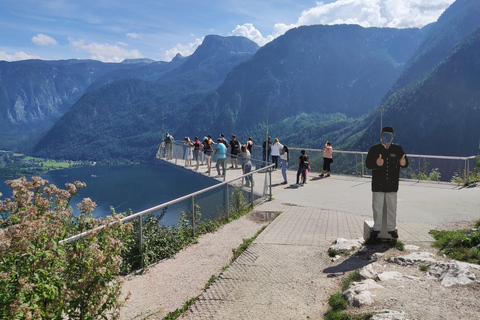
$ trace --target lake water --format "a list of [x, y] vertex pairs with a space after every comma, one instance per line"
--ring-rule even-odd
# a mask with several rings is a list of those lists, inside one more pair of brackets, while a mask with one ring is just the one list
[[[86, 183], [87, 186], [81, 189], [76, 197], [72, 200], [71, 205], [77, 213], [76, 205], [84, 198], [88, 197], [97, 203], [97, 207], [93, 212], [95, 217], [104, 217], [111, 213], [110, 206], [114, 208], [117, 213], [121, 213], [131, 209], [135, 213], [169, 201], [218, 183], [217, 181], [211, 178], [167, 164], [160, 164], [156, 165], [136, 165], [112, 167], [83, 167], [51, 171], [41, 176], [60, 188], [65, 189], [65, 183], [78, 180]], [[180, 212], [188, 210], [188, 202], [181, 205], [172, 206], [162, 222], [168, 225], [176, 225]], [[4, 182], [11, 179], [0, 179], [0, 192], [3, 194], [0, 199], [4, 199], [11, 196], [11, 190]]]

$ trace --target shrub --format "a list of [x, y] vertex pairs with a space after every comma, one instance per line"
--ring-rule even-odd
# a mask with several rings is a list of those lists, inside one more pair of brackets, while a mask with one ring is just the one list
[[338, 311], [346, 309], [348, 303], [347, 302], [342, 295], [343, 294], [339, 292], [330, 296], [328, 301], [329, 305], [333, 311]]
[[[117, 275], [120, 270], [122, 241], [131, 228], [131, 224], [124, 224], [119, 221], [120, 215], [111, 216], [104, 219], [94, 219], [92, 213], [96, 204], [87, 197], [78, 206], [81, 215], [73, 216], [70, 201], [85, 184], [78, 181], [66, 184], [67, 190], [62, 190], [53, 185], [47, 186], [48, 181], [38, 177], [32, 177], [30, 181], [23, 177], [19, 179], [5, 182], [12, 188], [12, 198], [8, 198], [0, 202], [0, 262], [0, 319], [63, 319], [96, 319], [108, 312], [113, 320], [118, 317], [121, 282]], [[61, 240], [81, 232], [89, 232], [83, 238], [70, 242], [61, 242]], [[90, 231], [96, 227], [102, 227], [96, 231]]]

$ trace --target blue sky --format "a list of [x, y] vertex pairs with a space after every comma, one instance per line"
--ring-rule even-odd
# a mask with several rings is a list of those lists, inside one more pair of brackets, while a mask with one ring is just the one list
[[94, 59], [106, 62], [120, 62], [124, 59], [141, 58], [169, 61], [178, 53], [187, 56], [193, 52], [206, 35], [213, 34], [224, 36], [236, 35], [245, 36], [262, 45], [285, 33], [288, 29], [302, 25], [323, 24], [357, 24], [367, 27], [420, 27], [437, 20], [441, 13], [455, 0], [329, 0], [317, 1], [295, 0], [131, 0], [2, 0], [0, 10], [0, 60], [14, 61], [34, 58], [47, 60], [70, 59]]

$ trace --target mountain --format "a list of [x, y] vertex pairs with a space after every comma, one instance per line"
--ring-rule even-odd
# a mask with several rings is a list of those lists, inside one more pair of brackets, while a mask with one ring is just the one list
[[93, 60], [66, 60], [58, 61], [26, 60], [13, 62], [0, 61], [0, 125], [2, 129], [0, 140], [0, 148], [15, 149], [32, 142], [44, 131], [50, 127], [100, 78], [109, 73], [119, 70], [126, 74], [133, 69], [137, 69], [147, 65], [152, 66], [151, 61], [138, 61], [134, 63], [104, 63]]
[[186, 58], [178, 56], [173, 63], [179, 64], [177, 68], [171, 69], [154, 82], [141, 79], [125, 79], [114, 81], [87, 92], [36, 144], [33, 153], [38, 156], [52, 156], [58, 158], [99, 160], [114, 159], [145, 160], [151, 158], [161, 138], [162, 120], [166, 125], [166, 130], [177, 128], [185, 119], [196, 117], [190, 111], [193, 105], [202, 100], [206, 93], [218, 87], [233, 66], [251, 57], [259, 49], [255, 43], [243, 37], [230, 37], [208, 36], [192, 55]]
[[[480, 134], [480, 54], [480, 27], [453, 49], [446, 59], [429, 72], [427, 76], [394, 93], [383, 105], [383, 125], [392, 126], [395, 130], [395, 141], [402, 145], [407, 153], [424, 154], [437, 154], [455, 156], [470, 156], [478, 153]], [[365, 150], [374, 142], [379, 141], [380, 121], [380, 112], [376, 111], [372, 113], [358, 129], [358, 136], [350, 140], [344, 147]]]
[[480, 26], [480, 1], [476, 0], [457, 0], [449, 7], [445, 11], [439, 18], [438, 21], [424, 28], [428, 32], [424, 42], [419, 47], [409, 61], [405, 70], [390, 90], [390, 94], [406, 86], [410, 83], [425, 75], [439, 63], [443, 61], [454, 47], [465, 37], [475, 30]]
[[349, 117], [361, 116], [377, 106], [382, 98], [403, 70], [405, 64], [421, 43], [424, 36], [423, 31], [416, 29], [364, 28], [357, 25], [318, 25], [295, 28], [289, 31], [263, 47], [249, 60], [233, 68], [221, 86], [195, 107], [194, 112], [199, 116], [189, 120], [177, 131], [192, 135], [198, 132], [212, 131], [233, 133], [248, 132], [255, 125], [265, 123], [267, 106], [269, 111], [269, 122], [275, 123], [291, 116], [313, 113], [330, 114], [341, 113]]

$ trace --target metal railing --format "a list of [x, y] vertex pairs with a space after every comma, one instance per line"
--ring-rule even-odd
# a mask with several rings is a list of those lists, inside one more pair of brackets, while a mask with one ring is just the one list
[[[195, 228], [198, 223], [219, 218], [223, 216], [228, 220], [230, 216], [231, 209], [235, 207], [235, 189], [240, 190], [242, 194], [242, 198], [246, 200], [251, 207], [272, 199], [271, 175], [273, 165], [268, 165], [231, 179], [220, 182], [215, 185], [158, 205], [125, 217], [119, 220], [121, 222], [126, 222], [137, 219], [139, 228], [138, 237], [138, 247], [140, 255], [142, 254], [143, 238], [142, 230], [143, 218], [148, 214], [157, 212], [163, 210], [167, 210], [166, 214], [167, 220], [171, 224], [180, 217], [181, 213], [190, 213], [190, 221], [192, 228], [193, 236], [195, 236]], [[75, 241], [91, 233], [102, 229], [106, 226], [101, 226], [96, 228], [76, 235], [60, 241], [62, 243], [67, 243]], [[196, 208], [197, 204], [202, 212], [200, 221], [196, 221]], [[252, 179], [248, 179], [248, 187], [245, 183], [248, 177], [252, 177]], [[259, 162], [252, 158], [252, 162]], [[177, 164], [178, 158], [175, 159]]]
[[[446, 182], [461, 183], [465, 185], [469, 183], [471, 171], [475, 168], [476, 162], [480, 156], [461, 157], [407, 154], [409, 162], [409, 168], [400, 171], [400, 176], [402, 180], [406, 180]], [[334, 162], [332, 165], [332, 171], [337, 174], [352, 175], [362, 177], [371, 177], [371, 170], [365, 167], [365, 162], [368, 152], [333, 150], [333, 156]], [[323, 151], [318, 149], [289, 147], [290, 157], [289, 168], [293, 168], [296, 170], [298, 159], [301, 150], [305, 150], [309, 157], [311, 166], [313, 171], [322, 171], [323, 161]], [[263, 153], [261, 146], [254, 145], [254, 148], [259, 150], [251, 152], [259, 154]]]

